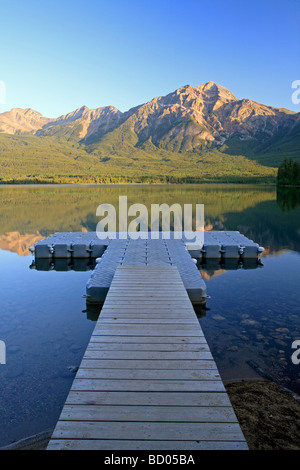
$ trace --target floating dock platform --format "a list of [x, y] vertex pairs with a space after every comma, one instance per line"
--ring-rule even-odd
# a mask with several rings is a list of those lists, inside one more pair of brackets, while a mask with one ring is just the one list
[[177, 266], [180, 275], [184, 285], [193, 303], [202, 303], [206, 301], [206, 286], [196, 265], [187, 250], [182, 240], [112, 240], [97, 264], [86, 286], [86, 296], [87, 302], [94, 303], [100, 303], [104, 301], [116, 270], [117, 266]]
[[[205, 258], [211, 259], [212, 258], [257, 258], [264, 249], [257, 244], [237, 231], [204, 231], [204, 233], [195, 232], [196, 240], [192, 243], [183, 237], [179, 238], [183, 240], [187, 249], [193, 257], [198, 259]], [[112, 234], [108, 233], [106, 239], [102, 240], [98, 238], [96, 232], [56, 232], [33, 246], [31, 250], [36, 258], [96, 258], [101, 256], [107, 247], [114, 239]], [[121, 242], [130, 238], [127, 234], [121, 233], [116, 233], [117, 240]], [[164, 240], [163, 231], [156, 234], [159, 240]], [[143, 232], [138, 240], [155, 239], [148, 237], [143, 237]], [[177, 239], [174, 235], [178, 232], [171, 232], [171, 239]]]
[[163, 232], [156, 233], [157, 238], [152, 238], [152, 232], [147, 239], [145, 234], [141, 234], [141, 238], [133, 239], [126, 233], [108, 234], [107, 238], [103, 240], [99, 239], [96, 232], [76, 232], [56, 233], [38, 243], [32, 248], [35, 258], [41, 264], [47, 264], [47, 260], [54, 260], [57, 270], [66, 264], [60, 260], [78, 260], [89, 260], [90, 265], [96, 260], [95, 268], [86, 286], [86, 297], [87, 303], [103, 303], [117, 267], [123, 265], [149, 266], [153, 265], [160, 266], [173, 265], [177, 266], [180, 276], [193, 304], [202, 304], [206, 302], [206, 285], [201, 276], [199, 270], [195, 265], [195, 261], [220, 260], [238, 260], [242, 261], [256, 259], [263, 250], [258, 244], [236, 231], [211, 231], [202, 233], [196, 233], [196, 239], [192, 244], [185, 238], [176, 239], [176, 232], [171, 232], [172, 239], [165, 237]]
[[86, 286], [86, 303], [103, 304], [98, 320], [67, 399], [48, 446], [49, 450], [73, 449], [82, 450], [102, 449], [107, 450], [218, 450], [244, 450], [248, 447], [192, 305], [206, 302], [206, 287], [196, 263], [218, 265], [221, 261], [237, 265], [242, 262], [256, 265], [263, 248], [237, 232], [203, 232], [193, 243], [175, 236], [170, 239], [159, 233], [157, 239], [145, 237], [134, 239], [123, 234], [100, 240], [95, 232], [56, 233], [35, 245], [32, 249], [36, 264], [59, 267], [79, 264], [94, 269]]

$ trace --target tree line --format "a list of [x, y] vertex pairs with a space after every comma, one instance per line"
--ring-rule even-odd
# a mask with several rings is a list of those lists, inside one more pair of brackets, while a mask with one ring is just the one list
[[285, 157], [278, 169], [277, 178], [277, 185], [280, 186], [289, 186], [287, 185], [294, 186], [300, 186], [300, 165], [291, 158], [289, 158]]

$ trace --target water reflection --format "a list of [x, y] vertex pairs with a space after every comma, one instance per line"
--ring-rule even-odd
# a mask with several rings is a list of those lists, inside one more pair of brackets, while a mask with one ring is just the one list
[[65, 400], [74, 378], [73, 368], [79, 365], [94, 327], [94, 322], [87, 321], [86, 304], [83, 294], [90, 272], [86, 271], [79, 272], [71, 271], [66, 272], [40, 271], [29, 269], [31, 258], [0, 250], [0, 272], [1, 294], [0, 325], [0, 339], [6, 343], [6, 364], [0, 366], [0, 447], [23, 438], [53, 427], [60, 414], [61, 407]]
[[71, 271], [71, 270], [80, 272], [94, 270], [96, 266], [96, 259], [92, 258], [57, 258], [35, 258], [29, 267], [38, 271], [52, 271], [50, 270], [59, 271]]
[[197, 265], [200, 270], [202, 277], [209, 278], [213, 277], [223, 271], [231, 270], [244, 269], [254, 269], [259, 268], [264, 266], [260, 258], [248, 258], [242, 259], [240, 258], [226, 259], [220, 258], [222, 259], [208, 259], [198, 260]]
[[103, 304], [96, 304], [86, 303], [86, 309], [82, 312], [86, 314], [86, 318], [91, 321], [94, 322], [95, 322], [98, 320], [99, 316], [101, 313], [101, 311]]
[[277, 379], [284, 386], [300, 394], [300, 368], [292, 363], [291, 356], [293, 351], [291, 347], [293, 341], [300, 338], [299, 280], [300, 276], [300, 258], [298, 254], [289, 251], [278, 257], [271, 256], [264, 258], [263, 269], [252, 270], [244, 269], [222, 271], [222, 275], [214, 276], [218, 271], [203, 271], [209, 274], [205, 278], [210, 299], [207, 303], [208, 309], [205, 316], [200, 317], [200, 322], [224, 380], [257, 377], [255, 370], [248, 365], [250, 360], [256, 363], [269, 374]]
[[[52, 271], [50, 270], [59, 271], [85, 271], [94, 270], [96, 266], [96, 258], [57, 258], [53, 257], [51, 258], [37, 258], [33, 259], [29, 267], [31, 269], [35, 269], [39, 271]], [[259, 259], [246, 259], [239, 258], [229, 259], [204, 259], [197, 259], [197, 265], [200, 271], [204, 268], [206, 275], [210, 272], [212, 277], [216, 271], [242, 269], [255, 269], [259, 267], [263, 267], [263, 262]]]
[[[118, 208], [118, 196], [128, 196], [128, 205], [138, 202], [145, 205], [150, 212], [151, 204], [166, 203], [170, 205], [174, 203], [185, 204], [204, 204], [206, 230], [239, 230], [248, 237], [266, 248], [265, 254], [273, 254], [283, 249], [291, 249], [300, 252], [299, 219], [300, 221], [299, 189], [276, 192], [276, 187], [262, 187], [246, 185], [185, 185], [169, 186], [165, 185], [153, 186], [99, 186], [95, 187], [85, 186], [46, 186], [33, 187], [23, 186], [13, 187], [0, 185], [0, 248], [25, 255], [29, 247], [36, 241], [58, 231], [95, 231], [99, 220], [96, 216], [96, 210], [99, 204], [107, 202]], [[281, 208], [291, 208], [290, 212], [283, 212]]]
[[279, 194], [274, 187], [219, 185], [179, 186], [43, 187], [0, 187], [0, 281], [1, 285], [0, 338], [7, 344], [7, 364], [0, 367], [0, 446], [43, 430], [54, 425], [59, 415], [74, 376], [70, 368], [79, 365], [102, 306], [87, 305], [84, 296], [86, 283], [94, 266], [89, 260], [36, 260], [33, 264], [28, 249], [36, 241], [58, 231], [94, 231], [97, 223], [96, 207], [103, 202], [117, 204], [119, 195], [128, 195], [128, 204], [139, 202], [148, 206], [152, 203], [205, 203], [205, 229], [226, 230], [239, 230], [266, 249], [258, 265], [255, 260], [244, 260], [243, 266], [236, 260], [209, 260], [198, 263], [210, 297], [204, 310], [196, 312], [223, 379], [258, 377], [247, 361], [252, 360], [288, 387], [300, 393], [300, 365], [294, 365], [291, 360], [291, 343], [300, 337], [299, 283], [300, 273], [300, 219], [299, 190]]
[[282, 212], [289, 212], [295, 209], [299, 206], [300, 206], [300, 188], [291, 188], [279, 187], [277, 190], [277, 197], [276, 199], [279, 207], [281, 208]]
[[[204, 280], [208, 280], [214, 277], [222, 274], [229, 270], [252, 269], [262, 268], [263, 264], [260, 259], [202, 259], [197, 261], [197, 266]], [[78, 258], [60, 259], [53, 258], [39, 258], [34, 259], [29, 267], [38, 271], [89, 271], [95, 269], [96, 265], [96, 260], [92, 258], [86, 258], [82, 259]], [[97, 320], [103, 304], [91, 304], [87, 301], [85, 313], [86, 313], [88, 319]], [[205, 316], [208, 309], [206, 304], [194, 305], [194, 308], [198, 318]]]

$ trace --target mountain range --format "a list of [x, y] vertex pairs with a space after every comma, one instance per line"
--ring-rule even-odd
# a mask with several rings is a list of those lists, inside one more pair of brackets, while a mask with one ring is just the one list
[[248, 99], [238, 99], [227, 89], [213, 82], [209, 82], [195, 87], [186, 85], [165, 96], [157, 97], [146, 103], [123, 112], [112, 106], [90, 109], [84, 106], [57, 118], [47, 118], [35, 110], [16, 108], [0, 114], [0, 177], [4, 182], [16, 178], [74, 176], [139, 177], [172, 175], [177, 178], [197, 176], [199, 180], [213, 180], [215, 168], [218, 181], [234, 175], [238, 178], [249, 177], [274, 177], [275, 170], [285, 155], [300, 159], [300, 113], [261, 104]]

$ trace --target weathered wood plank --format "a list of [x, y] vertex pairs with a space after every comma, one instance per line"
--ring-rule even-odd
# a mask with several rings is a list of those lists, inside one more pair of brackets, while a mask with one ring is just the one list
[[183, 334], [186, 336], [199, 336], [200, 332], [198, 331], [196, 327], [184, 325], [179, 325], [181, 326], [166, 324], [168, 325], [160, 325], [159, 329], [156, 325], [118, 325], [112, 324], [108, 326], [106, 325], [101, 325], [97, 323], [94, 331], [102, 334], [103, 335], [119, 335], [123, 336], [127, 335], [134, 336], [152, 336], [156, 334], [159, 336], [182, 336]]
[[84, 358], [101, 359], [122, 359], [141, 360], [139, 359], [152, 360], [187, 360], [194, 361], [192, 360], [213, 359], [211, 353], [207, 351], [194, 351], [190, 352], [182, 351], [124, 351], [121, 350], [117, 351], [105, 351], [93, 348], [90, 344], [84, 354]]
[[117, 342], [113, 343], [104, 343], [96, 336], [92, 338], [89, 344], [89, 348], [93, 348], [107, 351], [110, 350], [135, 351], [209, 351], [209, 347], [203, 338], [203, 343], [195, 344], [187, 344], [183, 343], [179, 344], [173, 343], [168, 344], [162, 343], [123, 343], [121, 344]]
[[202, 441], [196, 440], [191, 440], [187, 441], [181, 440], [174, 441], [145, 440], [112, 440], [106, 439], [102, 440], [96, 439], [54, 439], [49, 442], [48, 449], [51, 450], [84, 450], [88, 451], [97, 450], [151, 450], [176, 450], [180, 451], [191, 450], [189, 451], [198, 450], [222, 450], [226, 451], [230, 450], [234, 451], [245, 450], [249, 449], [245, 441], [210, 441], [206, 440]]
[[[183, 311], [186, 309], [191, 309], [191, 306], [186, 299], [181, 299], [179, 298], [175, 300], [170, 297], [168, 298], [162, 294], [161, 296], [157, 296], [153, 297], [142, 295], [140, 299], [143, 303], [143, 307], [150, 307], [154, 310], [159, 309], [164, 302], [164, 308], [169, 308], [178, 309]], [[122, 307], [127, 306], [129, 307], [134, 306], [138, 306], [138, 296], [125, 296], [120, 297], [115, 297], [111, 296], [106, 299], [107, 300], [106, 307]]]
[[150, 319], [156, 319], [161, 320], [159, 319], [172, 320], [178, 320], [187, 321], [191, 319], [198, 321], [195, 315], [195, 320], [189, 313], [185, 314], [175, 311], [168, 311], [166, 312], [162, 311], [156, 312], [150, 311], [146, 313], [141, 313], [140, 308], [135, 310], [131, 310], [125, 311], [126, 310], [119, 311], [121, 310], [109, 311], [101, 311], [101, 320], [106, 319], [113, 318], [117, 317], [121, 319], [131, 318]]
[[84, 357], [81, 363], [81, 366], [86, 367], [91, 367], [90, 363], [93, 361], [92, 367], [97, 368], [127, 368], [131, 369], [134, 363], [134, 368], [139, 369], [153, 369], [158, 370], [162, 369], [166, 370], [171, 369], [185, 370], [190, 369], [194, 370], [195, 368], [200, 370], [207, 369], [217, 369], [216, 365], [214, 360], [195, 360], [192, 362], [189, 360], [150, 360], [142, 359], [144, 360], [128, 359], [127, 360], [121, 359], [93, 359]]
[[158, 343], [171, 344], [169, 343], [184, 344], [199, 344], [206, 340], [203, 333], [198, 335], [200, 336], [189, 337], [181, 335], [175, 336], [153, 336], [149, 335], [145, 336], [142, 335], [138, 336], [134, 336], [126, 335], [128, 336], [112, 335], [101, 335], [101, 332], [93, 331], [91, 338], [104, 343], [114, 342], [121, 343], [143, 344]]
[[136, 314], [132, 314], [125, 316], [117, 314], [103, 316], [99, 322], [99, 325], [105, 323], [110, 323], [118, 321], [121, 324], [140, 323], [145, 324], [149, 323], [162, 324], [166, 323], [169, 324], [188, 324], [197, 325], [197, 319], [189, 318], [176, 317], [170, 316], [168, 317], [160, 315], [158, 316], [152, 315], [144, 317], [141, 314], [140, 318], [137, 313]]
[[174, 298], [174, 293], [167, 291], [161, 291], [157, 289], [154, 293], [154, 288], [150, 291], [141, 290], [139, 291], [130, 291], [125, 289], [118, 292], [109, 292], [107, 299], [108, 301], [116, 299], [117, 303], [119, 300], [123, 301], [123, 299], [127, 301], [132, 299], [135, 303], [140, 297], [149, 302], [153, 300], [157, 302], [162, 300], [165, 301], [169, 301], [173, 304], [182, 303], [182, 304], [186, 303], [188, 305], [189, 298], [185, 295], [181, 294], [176, 295], [176, 298]]
[[[170, 294], [170, 283], [168, 282], [165, 283], [161, 282], [155, 284], [152, 280], [151, 284], [149, 280], [143, 283], [136, 281], [136, 283], [133, 287], [131, 280], [126, 283], [122, 283], [114, 282], [109, 291], [110, 296], [112, 294], [116, 295], [120, 292], [133, 293], [146, 293], [153, 294], [153, 289], [160, 293], [165, 293]], [[187, 293], [180, 290], [181, 286], [180, 282], [171, 284], [174, 291], [179, 290], [179, 295], [183, 297], [187, 297]]]
[[135, 392], [142, 391], [163, 391], [167, 392], [180, 391], [196, 391], [200, 392], [205, 391], [218, 392], [226, 390], [221, 380], [169, 380], [134, 380], [94, 379], [85, 379], [75, 378], [72, 385], [72, 390], [117, 391], [131, 391]]
[[180, 319], [193, 319], [198, 321], [198, 319], [194, 313], [195, 312], [183, 311], [177, 309], [173, 310], [164, 310], [160, 309], [158, 310], [150, 309], [132, 308], [128, 309], [124, 308], [120, 309], [101, 310], [99, 318], [109, 318], [117, 315], [120, 318], [136, 318], [136, 317], [149, 319], [150, 318]]
[[136, 292], [140, 294], [144, 293], [152, 295], [154, 290], [158, 292], [161, 296], [162, 293], [168, 294], [173, 291], [174, 292], [178, 292], [180, 297], [184, 297], [188, 296], [187, 292], [180, 292], [181, 287], [180, 283], [172, 285], [172, 291], [170, 289], [170, 283], [163, 285], [162, 281], [155, 285], [155, 284], [149, 280], [149, 282], [143, 284], [136, 282], [136, 285], [133, 287], [132, 285], [133, 281], [128, 281], [128, 284], [113, 283], [115, 284], [109, 288], [112, 288], [112, 290], [108, 292], [108, 295], [117, 295], [119, 291], [123, 293], [128, 293], [133, 294]]
[[137, 315], [133, 318], [125, 318], [118, 316], [113, 316], [104, 318], [100, 318], [98, 323], [99, 327], [107, 324], [109, 325], [115, 323], [128, 325], [133, 323], [136, 324], [169, 324], [173, 325], [177, 324], [182, 325], [192, 325], [197, 326], [197, 320], [192, 318], [188, 319], [176, 318], [178, 319], [169, 319], [161, 318], [157, 319], [153, 318], [139, 318]]
[[226, 392], [216, 392], [212, 393], [208, 392], [188, 392], [174, 392], [170, 393], [160, 392], [141, 392], [134, 394], [132, 392], [120, 391], [75, 391], [71, 390], [66, 400], [66, 404], [82, 404], [105, 405], [124, 405], [128, 406], [132, 405], [139, 406], [161, 405], [162, 406], [210, 406], [214, 407], [221, 406], [231, 406], [229, 398]]
[[101, 310], [101, 316], [105, 314], [112, 314], [116, 313], [120, 314], [135, 314], [139, 313], [142, 315], [156, 315], [160, 314], [165, 315], [173, 315], [185, 318], [186, 317], [196, 316], [195, 312], [191, 310], [187, 309], [169, 308], [164, 308], [161, 304], [158, 310], [150, 306], [143, 306], [143, 308], [140, 306], [132, 306], [130, 307], [125, 304], [121, 308], [112, 306], [110, 307], [103, 306]]
[[181, 370], [174, 369], [168, 370], [144, 369], [140, 370], [133, 367], [132, 369], [107, 369], [93, 368], [92, 365], [85, 367], [81, 366], [75, 378], [96, 379], [112, 379], [143, 380], [202, 380], [215, 380], [220, 379], [220, 375], [216, 369], [207, 369], [201, 370], [197, 369]]
[[[152, 289], [148, 291], [144, 289], [137, 290], [137, 291], [125, 288], [119, 289], [119, 294], [117, 291], [113, 292], [108, 291], [107, 299], [114, 298], [117, 300], [122, 300], [125, 296], [134, 298], [134, 300], [138, 300], [140, 296], [149, 301], [157, 299], [165, 298], [166, 300], [175, 304], [181, 302], [188, 303], [189, 299], [187, 292], [180, 292], [179, 288], [173, 289], [163, 289], [156, 288], [152, 286]], [[176, 291], [176, 296], [173, 295]]]
[[179, 406], [175, 407], [169, 406], [121, 406], [117, 405], [111, 406], [80, 405], [65, 405], [59, 420], [69, 421], [128, 421], [157, 422], [186, 422], [210, 423], [214, 422], [219, 423], [230, 423], [237, 422], [236, 417], [231, 407], [199, 407], [187, 406], [183, 407]]
[[196, 423], [174, 422], [170, 423], [136, 422], [126, 422], [114, 421], [116, 422], [106, 421], [97, 422], [91, 421], [59, 421], [53, 434], [53, 438], [76, 439], [94, 439], [132, 439], [161, 440], [165, 441], [172, 440], [189, 440], [193, 441], [197, 440], [208, 441], [243, 441], [244, 437], [238, 423]]

